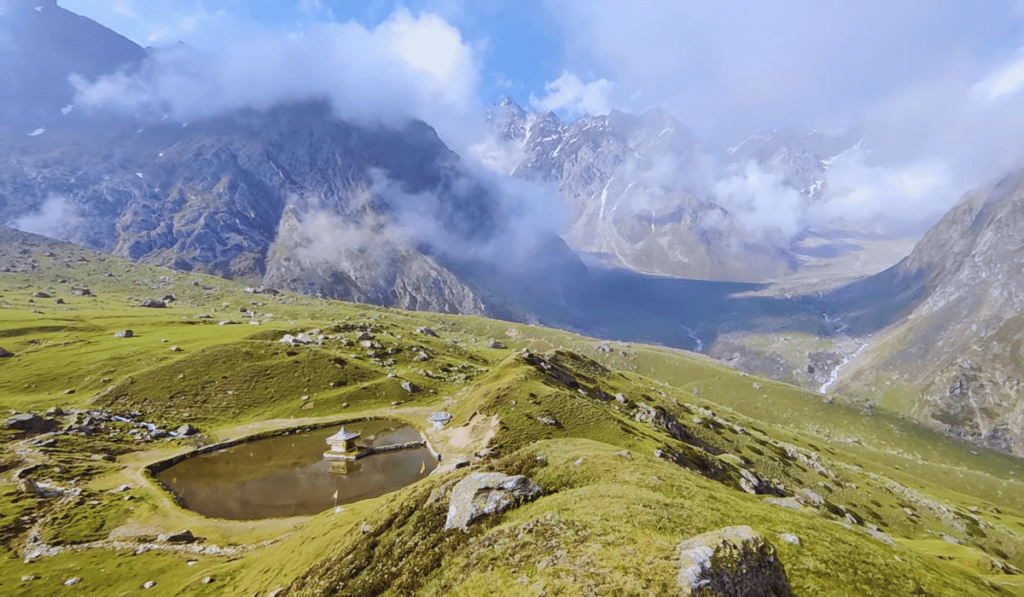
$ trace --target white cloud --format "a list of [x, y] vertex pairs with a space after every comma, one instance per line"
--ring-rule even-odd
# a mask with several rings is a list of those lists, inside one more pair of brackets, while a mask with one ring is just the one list
[[611, 110], [611, 96], [614, 87], [613, 83], [603, 78], [585, 84], [576, 74], [564, 71], [557, 80], [545, 84], [545, 96], [539, 99], [531, 93], [530, 102], [532, 107], [537, 110], [546, 111], [566, 112], [572, 117], [580, 116], [585, 114], [596, 115], [607, 115]]
[[75, 77], [76, 103], [117, 107], [132, 112], [146, 111], [159, 115], [167, 112], [180, 119], [190, 119], [244, 107], [264, 108], [283, 101], [317, 98], [329, 99], [338, 115], [345, 118], [388, 121], [406, 117], [418, 117], [445, 131], [455, 132], [475, 103], [479, 67], [472, 46], [462, 40], [460, 31], [436, 15], [424, 14], [415, 17], [403, 8], [372, 30], [355, 23], [323, 23], [309, 27], [296, 36], [262, 31], [235, 31], [214, 51], [201, 53], [186, 47], [173, 47], [156, 53], [140, 74], [116, 73], [91, 82]]

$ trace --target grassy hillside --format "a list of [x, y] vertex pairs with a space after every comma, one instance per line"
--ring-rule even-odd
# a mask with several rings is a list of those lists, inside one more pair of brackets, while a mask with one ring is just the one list
[[[866, 415], [856, 406], [833, 404], [796, 387], [744, 375], [707, 358], [663, 347], [594, 340], [565, 332], [480, 318], [405, 312], [290, 295], [255, 294], [218, 278], [138, 265], [26, 235], [0, 231], [0, 346], [15, 356], [0, 359], [0, 402], [9, 410], [50, 414], [69, 435], [0, 430], [0, 594], [46, 595], [54, 591], [100, 595], [135, 594], [146, 581], [156, 582], [145, 594], [265, 595], [280, 587], [284, 595], [671, 594], [678, 591], [675, 546], [689, 537], [725, 526], [748, 524], [774, 544], [796, 595], [1024, 595], [1024, 466], [1014, 458], [973, 449], [883, 410]], [[308, 517], [245, 521], [209, 519], [184, 509], [147, 474], [147, 467], [207, 444], [368, 416], [396, 417], [420, 428], [447, 465], [398, 492]], [[461, 530], [445, 530], [445, 489], [474, 470], [527, 475], [544, 489], [539, 499]], [[204, 541], [183, 547], [153, 542], [156, 535], [187, 528]], [[181, 438], [141, 432], [140, 421], [171, 431], [189, 422], [200, 434]], [[430, 429], [426, 416], [439, 409], [455, 415], [444, 430]], [[288, 347], [279, 338], [302, 333], [323, 341]], [[144, 298], [176, 297], [163, 309], [143, 308]], [[130, 328], [132, 338], [113, 337]]]

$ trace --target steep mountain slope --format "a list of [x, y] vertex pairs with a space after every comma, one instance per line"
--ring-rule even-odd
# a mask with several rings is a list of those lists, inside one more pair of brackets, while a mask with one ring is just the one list
[[[1022, 594], [1024, 471], [1019, 460], [982, 450], [972, 455], [961, 443], [879, 410], [872, 416], [785, 385], [742, 375], [705, 358], [659, 347], [603, 342], [551, 329], [462, 316], [408, 312], [289, 294], [253, 296], [240, 283], [123, 260], [32, 235], [0, 230], [0, 317], [0, 344], [11, 356], [0, 357], [0, 397], [22, 416], [3, 420], [0, 440], [0, 593], [36, 595], [73, 591], [105, 595], [139, 591], [161, 594], [375, 595], [674, 594], [687, 589], [676, 546], [720, 529], [745, 524], [764, 539], [794, 594], [987, 595]], [[417, 427], [444, 458], [435, 472], [392, 494], [331, 507], [318, 515], [258, 520], [215, 520], [187, 510], [155, 480], [155, 472], [202, 447], [219, 451], [223, 442], [307, 433], [311, 427], [348, 423], [367, 417], [397, 418]], [[480, 474], [525, 475], [541, 492], [453, 529], [447, 523], [464, 483]], [[446, 428], [432, 429], [427, 416], [442, 409], [453, 416]], [[143, 308], [143, 297], [175, 295], [164, 309]], [[284, 345], [279, 340], [302, 332], [310, 342]], [[183, 544], [158, 538], [189, 528]], [[197, 433], [183, 437], [167, 433], [186, 423]], [[126, 327], [136, 332], [130, 339], [113, 337]], [[17, 429], [26, 419], [39, 422], [38, 428]], [[217, 325], [232, 320], [258, 325]]]
[[827, 296], [835, 312], [844, 314], [853, 333], [865, 333], [888, 326], [862, 355], [843, 370], [836, 388], [912, 414], [916, 420], [988, 447], [1024, 456], [1024, 393], [1019, 382], [1024, 361], [1021, 310], [1024, 300], [1024, 174], [1020, 170], [993, 184], [967, 194], [920, 242], [911, 255], [891, 269]]
[[[417, 248], [442, 247], [447, 239], [469, 244], [489, 241], [499, 223], [495, 200], [463, 170], [458, 160], [426, 125], [414, 121], [393, 127], [352, 125], [333, 118], [327, 105], [306, 102], [259, 112], [243, 112], [195, 123], [172, 123], [96, 128], [72, 122], [33, 138], [5, 138], [0, 155], [0, 220], [13, 221], [41, 212], [56, 236], [132, 259], [285, 287], [313, 294], [386, 304], [460, 312], [483, 312], [482, 303], [446, 270]], [[412, 213], [434, 222], [436, 238], [417, 238], [415, 229], [402, 228], [401, 216]]]
[[801, 244], [750, 228], [709, 189], [716, 170], [730, 164], [741, 172], [747, 163], [754, 163], [765, 173], [778, 176], [783, 185], [810, 201], [821, 200], [828, 190], [824, 180], [829, 160], [849, 146], [847, 141], [817, 132], [759, 131], [739, 145], [723, 152], [705, 145], [663, 109], [652, 109], [638, 117], [614, 110], [607, 116], [586, 116], [573, 122], [562, 122], [555, 114], [528, 113], [508, 98], [489, 111], [493, 139], [476, 147], [478, 156], [498, 171], [517, 178], [554, 183], [570, 206], [570, 221], [564, 237], [570, 246], [599, 263], [650, 274], [705, 279], [755, 281], [777, 278], [800, 267], [803, 258]]
[[73, 74], [88, 80], [118, 70], [135, 68], [147, 55], [145, 50], [127, 39], [93, 21], [59, 7], [56, 0], [5, 0], [0, 6], [0, 30], [5, 34], [0, 40], [0, 126], [7, 125], [17, 129], [31, 126], [25, 134], [62, 115], [61, 111], [73, 103], [74, 89], [68, 79]]

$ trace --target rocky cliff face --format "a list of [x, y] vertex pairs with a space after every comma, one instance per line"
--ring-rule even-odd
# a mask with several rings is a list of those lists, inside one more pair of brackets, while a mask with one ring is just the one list
[[965, 196], [920, 242], [911, 255], [890, 270], [839, 291], [830, 297], [838, 308], [847, 312], [851, 325], [861, 333], [884, 327], [871, 347], [841, 372], [838, 389], [863, 396], [892, 394], [919, 421], [990, 448], [1024, 456], [1024, 393], [1020, 384], [1024, 363], [1024, 316], [1024, 197], [1024, 170]]
[[74, 76], [92, 79], [104, 73], [141, 68], [147, 51], [90, 20], [59, 8], [54, 1], [8, 0], [0, 14], [0, 27], [13, 33], [0, 41], [0, 216], [0, 221], [142, 262], [204, 272], [330, 297], [435, 311], [483, 313], [485, 308], [477, 296], [434, 258], [452, 248], [466, 252], [490, 242], [502, 223], [497, 197], [472, 176], [429, 126], [417, 121], [358, 125], [338, 120], [325, 103], [310, 100], [262, 111], [241, 111], [195, 122], [149, 119], [72, 105]]
[[113, 133], [85, 134], [76, 121], [32, 138], [7, 139], [0, 151], [0, 221], [44, 220], [53, 236], [139, 261], [245, 279], [324, 296], [421, 309], [481, 313], [484, 307], [468, 288], [426, 254], [436, 250], [430, 239], [402, 226], [403, 214], [415, 213], [431, 222], [433, 236], [470, 243], [487, 241], [499, 225], [495, 200], [463, 170], [457, 156], [448, 150], [428, 126], [414, 121], [395, 127], [353, 125], [334, 119], [325, 104], [305, 103], [259, 112], [244, 112], [196, 123], [159, 123]]
[[841, 150], [842, 141], [817, 133], [804, 134], [791, 131], [760, 131], [736, 147], [721, 152], [705, 146], [666, 111], [655, 108], [639, 116], [614, 111], [607, 116], [585, 117], [567, 124], [553, 114], [528, 113], [508, 98], [490, 111], [493, 139], [478, 147], [478, 156], [502, 173], [519, 178], [554, 183], [570, 206], [570, 223], [563, 235], [569, 245], [598, 263], [651, 274], [706, 279], [757, 281], [778, 277], [799, 267], [799, 250], [790, 246], [789, 238], [770, 238], [747, 228], [708, 190], [710, 161], [741, 166], [751, 160], [768, 173], [779, 174], [784, 184], [813, 201], [822, 197], [828, 157]]

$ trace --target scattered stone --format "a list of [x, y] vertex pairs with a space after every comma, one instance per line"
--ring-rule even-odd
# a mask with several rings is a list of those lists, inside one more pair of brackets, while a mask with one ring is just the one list
[[437, 338], [439, 337], [435, 331], [428, 327], [420, 327], [415, 331], [420, 334]]
[[120, 339], [129, 338], [133, 337], [133, 330], [123, 330], [115, 333], [114, 336], [116, 338], [122, 338]]
[[616, 452], [616, 455], [624, 459], [628, 460], [632, 460], [633, 458], [631, 452], [627, 450], [621, 450], [623, 451]]
[[85, 297], [89, 296], [93, 296], [91, 290], [87, 288], [80, 288], [82, 289], [77, 289], [73, 291], [74, 295]]
[[51, 295], [48, 294], [44, 292], [33, 292], [30, 296], [37, 298], [41, 298], [45, 299], [47, 298], [51, 298]]
[[368, 332], [364, 332], [357, 336], [356, 341], [362, 342], [367, 341], [372, 341], [374, 338], [373, 334]]
[[147, 308], [158, 308], [156, 309], [166, 308], [166, 304], [163, 300], [149, 299], [145, 299], [142, 303], [142, 307]]
[[615, 399], [618, 403], [622, 404], [626, 404], [627, 400], [627, 399], [623, 394], [619, 393], [615, 394]]
[[799, 511], [801, 507], [801, 503], [796, 498], [790, 497], [781, 498], [773, 497], [766, 497], [763, 502], [782, 507], [796, 511]]
[[233, 320], [224, 320], [226, 321], [222, 321], [218, 322], [218, 325], [222, 326], [231, 325], [239, 325], [241, 324], [237, 321]]
[[180, 531], [168, 533], [160, 534], [157, 540], [158, 542], [175, 543], [191, 543], [196, 541], [197, 539], [190, 530], [185, 529]]
[[195, 435], [198, 431], [197, 427], [187, 423], [182, 425], [176, 430], [176, 434], [180, 437]]
[[12, 353], [1, 347], [0, 348], [0, 358], [5, 358], [12, 357], [16, 356]]
[[176, 301], [176, 297], [172, 294], [166, 294], [161, 300], [165, 302], [174, 302]]
[[420, 391], [419, 387], [409, 381], [405, 381], [401, 383], [402, 389], [411, 394]]
[[786, 542], [797, 546], [801, 545], [801, 541], [799, 537], [793, 534], [785, 533], [780, 533], [779, 538]]
[[576, 466], [580, 466], [583, 464], [585, 459], [582, 457], [578, 459], [574, 462], [575, 467]]
[[29, 582], [34, 581], [39, 579], [41, 577], [39, 577], [35, 575], [25, 575], [21, 577], [21, 581], [24, 582]]
[[795, 498], [802, 504], [813, 507], [820, 507], [825, 504], [825, 500], [818, 493], [806, 488], [800, 488], [795, 493]]
[[144, 583], [143, 582], [142, 588], [147, 589], [149, 589], [153, 587], [157, 584], [156, 582], [151, 580]]
[[183, 349], [176, 345], [169, 347], [169, 351], [178, 353], [183, 352]]
[[492, 349], [506, 349], [507, 347], [499, 341], [493, 339], [489, 341], [488, 347]]
[[80, 583], [81, 582], [81, 578], [77, 577], [66, 579], [63, 583], [64, 586], [72, 586]]
[[211, 576], [207, 576], [202, 579], [202, 584], [210, 584], [214, 582], [215, 578]]
[[895, 546], [894, 541], [885, 533], [881, 531], [876, 528], [870, 528], [866, 530], [868, 534], [877, 540], [878, 540], [891, 546]]
[[203, 313], [205, 314], [200, 314], [196, 315], [197, 320], [198, 319], [212, 319], [212, 315]]
[[14, 416], [9, 418], [5, 421], [4, 428], [8, 430], [16, 430], [25, 431], [31, 434], [48, 433], [56, 430], [59, 426], [59, 422], [55, 420], [45, 418], [37, 414], [26, 413]]
[[61, 305], [66, 304], [63, 298], [58, 298], [53, 301], [55, 305], [56, 304], [60, 304]]
[[756, 382], [752, 384], [753, 389], [757, 390], [761, 390], [762, 389], [762, 385], [759, 383]]
[[942, 538], [945, 541], [952, 544], [958, 545], [963, 544], [961, 540], [955, 537], [948, 535], [943, 535]]
[[67, 389], [63, 391], [60, 393], [63, 395], [70, 395], [75, 393], [76, 391], [76, 389]]
[[791, 592], [783, 565], [776, 556], [774, 546], [747, 526], [736, 526], [721, 529], [700, 535], [683, 542], [677, 548], [680, 569], [677, 580], [684, 596], [746, 597], [789, 597]]
[[553, 418], [537, 417], [536, 420], [541, 423], [545, 425], [552, 426], [558, 426], [558, 421]]
[[456, 484], [451, 493], [450, 503], [445, 525], [445, 530], [458, 528], [465, 531], [470, 523], [485, 515], [500, 513], [510, 509], [522, 502], [536, 496], [542, 492], [541, 486], [521, 475], [509, 476], [499, 473], [487, 473], [475, 472], [468, 475]]

